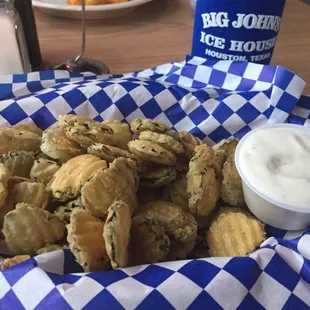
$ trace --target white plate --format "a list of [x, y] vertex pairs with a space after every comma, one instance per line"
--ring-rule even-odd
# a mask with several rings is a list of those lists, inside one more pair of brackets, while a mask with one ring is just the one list
[[[126, 14], [134, 10], [136, 7], [151, 1], [153, 0], [130, 0], [132, 1], [121, 3], [116, 4], [96, 5], [86, 6], [86, 19], [101, 19], [114, 17]], [[33, 6], [39, 8], [43, 11], [51, 15], [62, 17], [78, 19], [81, 18], [81, 6], [73, 5], [67, 5], [65, 0], [32, 0]]]

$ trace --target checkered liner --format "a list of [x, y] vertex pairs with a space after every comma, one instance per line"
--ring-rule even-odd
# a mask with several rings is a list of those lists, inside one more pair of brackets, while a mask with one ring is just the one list
[[[0, 76], [0, 127], [12, 125], [21, 122], [34, 122], [43, 129], [54, 125], [58, 114], [73, 113], [90, 117], [99, 121], [110, 118], [129, 121], [137, 117], [155, 118], [178, 130], [186, 130], [212, 143], [231, 136], [241, 137], [251, 129], [270, 123], [283, 122], [295, 123], [308, 126], [310, 117], [310, 97], [301, 96], [306, 82], [284, 68], [239, 62], [221, 61], [210, 61], [196, 57], [188, 57], [185, 61], [172, 63], [130, 74], [97, 76], [92, 74], [71, 74], [60, 71], [33, 73], [26, 75]], [[57, 251], [39, 256], [0, 273], [0, 309], [188, 309], [308, 309], [310, 304], [310, 230], [299, 232], [289, 232], [267, 227], [269, 238], [259, 249], [248, 257], [238, 258], [213, 258], [162, 263], [106, 272], [83, 274], [69, 250]]]

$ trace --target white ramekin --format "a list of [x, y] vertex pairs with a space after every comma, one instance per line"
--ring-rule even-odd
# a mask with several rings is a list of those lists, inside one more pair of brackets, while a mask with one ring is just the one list
[[265, 130], [269, 128], [297, 128], [304, 131], [310, 132], [310, 128], [304, 127], [299, 125], [287, 124], [277, 124], [273, 125], [270, 125], [266, 127], [261, 127], [253, 130], [244, 136], [238, 144], [235, 154], [235, 159], [236, 167], [240, 176], [241, 176], [245, 201], [248, 207], [253, 214], [263, 222], [274, 227], [287, 230], [299, 230], [308, 227], [310, 223], [310, 204], [308, 208], [294, 206], [277, 202], [271, 198], [261, 193], [251, 185], [240, 168], [240, 154], [243, 152], [242, 147], [247, 138], [256, 132], [263, 129]]

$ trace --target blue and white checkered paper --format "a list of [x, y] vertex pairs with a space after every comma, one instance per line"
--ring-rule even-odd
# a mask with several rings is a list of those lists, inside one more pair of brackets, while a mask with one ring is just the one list
[[[281, 67], [264, 66], [250, 63], [222, 61], [210, 61], [195, 57], [188, 57], [185, 61], [172, 63], [130, 74], [97, 76], [92, 74], [71, 74], [59, 71], [34, 73], [15, 76], [0, 76], [0, 126], [8, 126], [21, 122], [34, 122], [43, 129], [55, 125], [58, 114], [73, 113], [101, 120], [110, 118], [129, 121], [137, 117], [155, 118], [178, 130], [186, 130], [212, 143], [231, 136], [241, 137], [251, 129], [270, 123], [287, 122], [310, 126], [310, 98], [301, 95], [305, 85], [304, 81], [289, 71]], [[247, 257], [239, 258], [212, 258], [162, 263], [106, 272], [82, 273], [69, 250], [57, 251], [39, 256], [0, 273], [0, 309], [175, 309], [309, 309], [310, 301], [310, 230], [299, 232], [288, 232], [268, 227], [269, 239], [261, 245], [260, 249]]]

